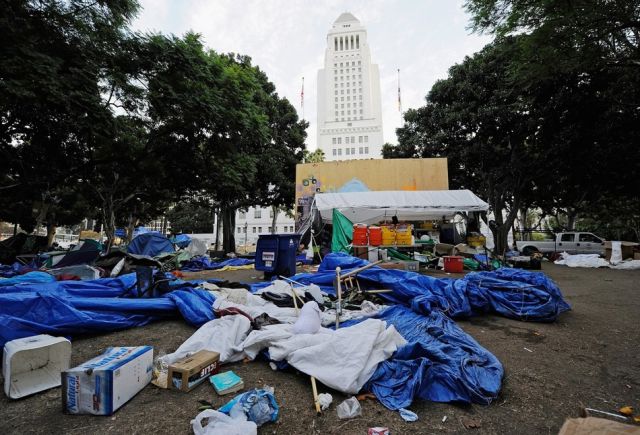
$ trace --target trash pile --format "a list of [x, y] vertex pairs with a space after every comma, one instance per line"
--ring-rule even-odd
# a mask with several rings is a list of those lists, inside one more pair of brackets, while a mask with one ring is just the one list
[[[339, 253], [326, 255], [316, 272], [247, 285], [210, 280], [185, 281], [168, 272], [167, 264], [187, 270], [208, 270], [227, 267], [250, 267], [250, 260], [230, 259], [216, 263], [198, 253], [185, 261], [176, 258], [190, 246], [168, 252], [175, 244], [149, 233], [124, 252], [114, 252], [91, 263], [103, 279], [61, 280], [49, 271], [32, 271], [21, 274], [11, 266], [7, 278], [0, 279], [0, 345], [5, 346], [5, 393], [13, 398], [61, 385], [65, 412], [110, 415], [148, 384], [188, 392], [209, 380], [212, 395], [239, 394], [217, 411], [206, 403], [191, 423], [195, 434], [224, 433], [256, 433], [259, 426], [278, 420], [277, 392], [269, 388], [255, 389], [225, 367], [227, 363], [265, 358], [274, 369], [294, 368], [310, 377], [315, 408], [318, 414], [332, 407], [332, 396], [318, 391], [318, 383], [349, 395], [367, 392], [409, 422], [419, 419], [409, 408], [416, 399], [444, 402], [490, 404], [500, 393], [504, 371], [500, 361], [458, 326], [454, 320], [491, 313], [523, 321], [552, 322], [569, 308], [556, 284], [542, 273], [509, 268], [470, 273], [460, 279], [435, 278], [410, 271], [382, 268], [376, 263]], [[152, 321], [180, 317], [198, 330], [171, 354], [153, 357], [152, 347], [115, 347], [75, 368], [69, 368], [71, 347], [67, 337], [142, 326]], [[359, 400], [351, 398], [335, 406], [339, 418], [353, 418], [361, 412]], [[128, 380], [129, 373], [138, 375], [135, 382]], [[90, 278], [90, 271], [74, 271]]]
[[558, 265], [565, 265], [569, 267], [596, 268], [604, 267], [614, 269], [631, 270], [640, 269], [640, 244], [629, 242], [614, 241], [610, 243], [611, 249], [607, 248], [604, 258], [597, 254], [579, 254], [571, 255], [565, 252], [561, 253], [559, 259], [553, 262]]

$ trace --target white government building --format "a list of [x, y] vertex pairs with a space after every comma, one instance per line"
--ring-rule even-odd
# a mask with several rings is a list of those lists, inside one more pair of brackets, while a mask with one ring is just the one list
[[[351, 13], [345, 12], [339, 16], [327, 34], [327, 44], [324, 69], [318, 70], [318, 147], [324, 151], [326, 161], [360, 159], [380, 158], [383, 142], [379, 71], [377, 65], [371, 63], [371, 59], [366, 30]], [[250, 207], [246, 212], [239, 211], [236, 216], [235, 236], [237, 245], [256, 244], [259, 234], [269, 234], [272, 223], [271, 208]], [[294, 220], [280, 211], [276, 221], [276, 233], [294, 232]]]
[[340, 15], [327, 34], [327, 47], [325, 51], [325, 68], [318, 70], [318, 105], [317, 116], [318, 148], [323, 150], [326, 161], [360, 159], [381, 158], [383, 139], [379, 72], [377, 64], [372, 64], [366, 30], [357, 18], [350, 13], [346, 12]]

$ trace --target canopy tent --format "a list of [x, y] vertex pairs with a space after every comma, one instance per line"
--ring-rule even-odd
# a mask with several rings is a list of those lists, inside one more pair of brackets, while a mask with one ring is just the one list
[[372, 224], [396, 216], [400, 220], [435, 220], [443, 217], [450, 218], [458, 212], [476, 212], [488, 210], [489, 206], [469, 190], [444, 190], [442, 191], [381, 191], [342, 193], [319, 193], [315, 195], [315, 205], [325, 223], [332, 223], [333, 217], [333, 210], [339, 210], [350, 222]]

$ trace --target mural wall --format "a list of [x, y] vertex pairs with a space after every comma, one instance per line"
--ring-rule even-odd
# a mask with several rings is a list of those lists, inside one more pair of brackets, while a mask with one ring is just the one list
[[381, 191], [394, 190], [448, 190], [447, 158], [432, 158], [430, 159], [384, 159], [337, 161], [317, 163], [299, 164], [296, 168], [296, 223], [305, 220], [309, 213], [315, 193]]

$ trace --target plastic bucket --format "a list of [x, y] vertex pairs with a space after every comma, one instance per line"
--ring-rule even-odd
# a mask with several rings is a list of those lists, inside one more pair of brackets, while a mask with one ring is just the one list
[[376, 226], [372, 226], [370, 227], [369, 228], [369, 244], [373, 246], [378, 246], [382, 244], [382, 230], [380, 227]]
[[364, 246], [368, 245], [368, 230], [366, 225], [362, 224], [355, 224], [353, 227], [353, 246]]
[[444, 256], [444, 271], [451, 273], [463, 273], [463, 257], [459, 256]]

